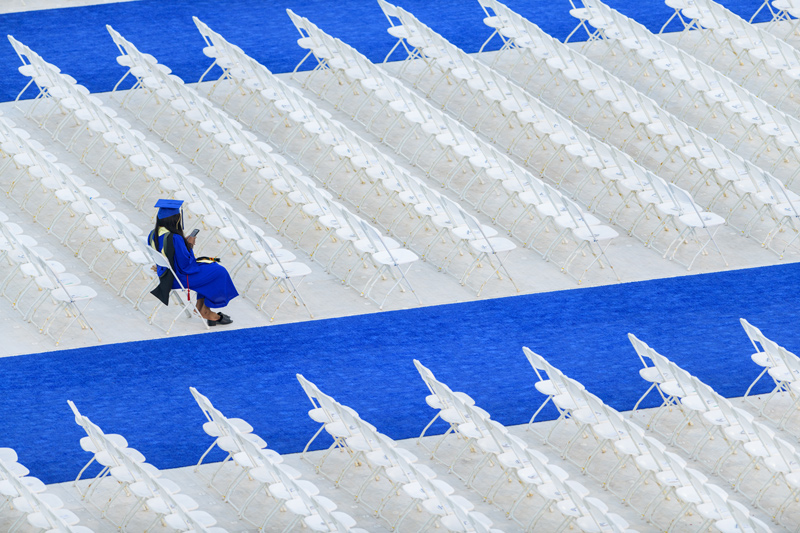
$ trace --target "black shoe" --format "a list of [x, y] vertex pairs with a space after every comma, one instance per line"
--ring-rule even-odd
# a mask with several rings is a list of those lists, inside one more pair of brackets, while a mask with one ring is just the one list
[[225, 325], [229, 324], [233, 322], [229, 316], [224, 314], [220, 312], [219, 315], [219, 319], [214, 321], [215, 320], [207, 320], [208, 326]]

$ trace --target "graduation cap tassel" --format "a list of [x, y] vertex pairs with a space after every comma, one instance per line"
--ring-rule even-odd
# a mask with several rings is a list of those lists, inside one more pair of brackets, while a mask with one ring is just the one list
[[190, 295], [189, 278], [188, 273], [187, 275], [187, 301], [191, 301]]

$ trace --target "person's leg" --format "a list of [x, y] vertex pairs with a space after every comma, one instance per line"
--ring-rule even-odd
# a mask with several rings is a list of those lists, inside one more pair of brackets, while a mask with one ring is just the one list
[[220, 316], [214, 312], [205, 305], [205, 298], [198, 298], [196, 306], [202, 317], [208, 320], [214, 321], [219, 320]]

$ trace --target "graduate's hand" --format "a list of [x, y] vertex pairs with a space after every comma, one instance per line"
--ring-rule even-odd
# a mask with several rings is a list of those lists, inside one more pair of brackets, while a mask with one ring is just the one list
[[186, 240], [189, 249], [192, 249], [196, 241], [196, 237], [187, 237]]

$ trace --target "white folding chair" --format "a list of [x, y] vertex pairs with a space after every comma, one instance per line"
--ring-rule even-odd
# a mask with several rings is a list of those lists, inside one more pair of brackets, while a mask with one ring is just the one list
[[[205, 319], [203, 319], [194, 307], [190, 305], [188, 296], [190, 291], [184, 286], [183, 281], [179, 279], [166, 257], [152, 247], [144, 240], [144, 244], [149, 254], [152, 261], [156, 266], [168, 269], [178, 283], [179, 287], [177, 291], [170, 291], [171, 296], [174, 303], [179, 304], [180, 309], [165, 329], [165, 334], [169, 334], [174, 324], [181, 315], [185, 313], [190, 319], [196, 315], [205, 325], [207, 330], [209, 329]], [[149, 323], [162, 327], [155, 322], [156, 315], [163, 305], [157, 301], [149, 318]], [[186, 290], [187, 300], [184, 300], [178, 292]]]

